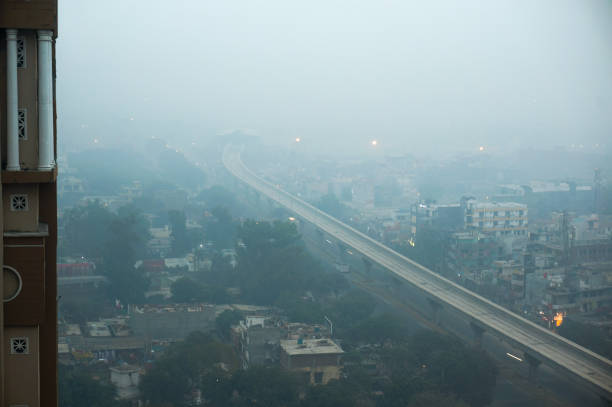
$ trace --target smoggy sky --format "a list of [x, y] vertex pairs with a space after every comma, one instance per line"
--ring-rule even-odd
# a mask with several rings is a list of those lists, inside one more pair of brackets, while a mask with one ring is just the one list
[[109, 0], [102, 2], [59, 0], [59, 38], [57, 42], [57, 86], [60, 134], [67, 142], [111, 144], [117, 140], [138, 140], [155, 135], [182, 146], [238, 128], [253, 133], [269, 143], [289, 145], [297, 136], [309, 148], [366, 151], [372, 138], [379, 140], [379, 147], [396, 152], [475, 150], [481, 145], [500, 150], [508, 148], [612, 144], [612, 2], [605, 0], [453, 0], [389, 1], [193, 0], [179, 1]]

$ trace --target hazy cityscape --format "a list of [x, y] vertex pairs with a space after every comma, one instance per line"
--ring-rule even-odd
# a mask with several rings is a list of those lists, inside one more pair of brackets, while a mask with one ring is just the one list
[[242, 2], [88, 2], [43, 0], [21, 4], [0, 0], [0, 24], [7, 39], [0, 44], [4, 295], [0, 406], [176, 407], [193, 406], [367, 407], [484, 406], [609, 406], [612, 401], [612, 3], [604, 0], [564, 1], [301, 2], [264, 1]]

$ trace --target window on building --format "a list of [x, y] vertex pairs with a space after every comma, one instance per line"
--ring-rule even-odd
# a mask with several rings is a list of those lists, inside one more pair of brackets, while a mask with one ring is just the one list
[[323, 372], [315, 372], [314, 375], [314, 383], [317, 384], [321, 384], [323, 381]]

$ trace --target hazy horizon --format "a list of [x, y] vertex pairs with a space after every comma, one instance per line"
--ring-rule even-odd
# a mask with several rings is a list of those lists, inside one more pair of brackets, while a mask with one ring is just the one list
[[477, 150], [480, 145], [494, 151], [524, 148], [550, 148], [557, 146], [609, 150], [608, 140], [612, 131], [612, 16], [612, 1], [518, 1], [350, 2], [284, 2], [276, 0], [244, 2], [158, 2], [144, 1], [92, 3], [61, 0], [57, 54], [59, 129], [66, 142], [114, 144], [127, 141], [134, 143], [154, 135], [182, 147], [238, 128], [258, 136], [267, 143], [288, 146], [299, 136], [305, 148], [314, 151], [367, 152], [373, 139], [379, 142], [378, 148], [389, 152], [433, 154]]

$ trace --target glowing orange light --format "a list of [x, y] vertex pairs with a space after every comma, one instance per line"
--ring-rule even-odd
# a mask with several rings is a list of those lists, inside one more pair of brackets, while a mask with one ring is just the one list
[[299, 138], [298, 136], [296, 139], [295, 137], [295, 142], [299, 143], [301, 140], [300, 136]]
[[377, 140], [372, 140], [371, 142], [372, 146], [377, 146], [378, 143]]
[[479, 151], [484, 151], [485, 149], [485, 147], [484, 146], [480, 146], [479, 149]]
[[555, 326], [558, 327], [562, 325], [563, 321], [563, 315], [561, 312], [557, 312], [555, 316], [553, 318], [555, 322]]

